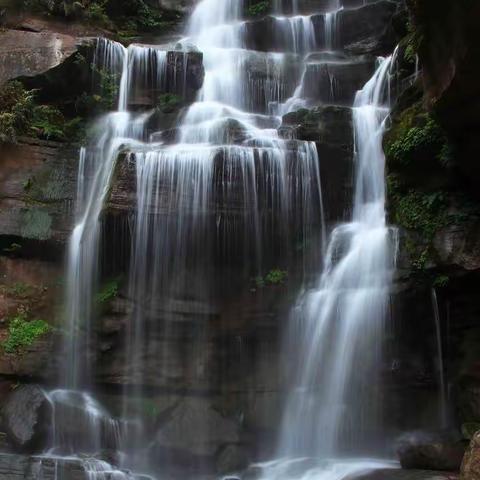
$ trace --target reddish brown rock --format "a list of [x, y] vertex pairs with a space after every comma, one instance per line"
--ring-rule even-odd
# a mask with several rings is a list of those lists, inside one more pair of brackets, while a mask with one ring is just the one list
[[462, 463], [461, 470], [460, 480], [480, 480], [480, 431], [474, 435], [466, 452]]

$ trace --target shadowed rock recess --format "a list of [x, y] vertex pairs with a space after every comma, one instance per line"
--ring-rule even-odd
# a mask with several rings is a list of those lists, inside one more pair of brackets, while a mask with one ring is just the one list
[[415, 0], [25, 0], [0, 2], [0, 480], [73, 480], [238, 478], [248, 480], [480, 480], [480, 215], [477, 140], [480, 133], [480, 54], [476, 34], [480, 13], [475, 1]]

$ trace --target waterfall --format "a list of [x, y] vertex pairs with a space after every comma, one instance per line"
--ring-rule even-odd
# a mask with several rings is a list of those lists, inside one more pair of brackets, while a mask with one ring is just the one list
[[385, 203], [384, 155], [382, 149], [382, 138], [384, 121], [388, 113], [388, 107], [385, 103], [391, 58], [382, 61], [375, 75], [357, 95], [353, 110], [356, 152], [356, 184], [351, 222], [336, 227], [331, 234], [327, 250], [324, 270], [315, 289], [306, 294], [292, 313], [292, 330], [293, 348], [297, 355], [293, 368], [297, 373], [298, 381], [287, 405], [279, 452], [280, 456], [312, 455], [317, 456], [334, 456], [353, 448], [373, 446], [378, 438], [380, 428], [380, 402], [377, 394], [383, 325], [385, 319], [393, 265], [389, 229], [386, 224]]
[[[354, 109], [356, 184], [351, 222], [335, 227], [326, 245], [319, 155], [314, 142], [283, 138], [279, 131], [282, 115], [314, 102], [304, 97], [304, 80], [310, 54], [320, 53], [320, 62], [327, 63], [337, 44], [336, 20], [339, 6], [324, 15], [324, 35], [318, 35], [312, 15], [299, 15], [300, 2], [292, 2], [292, 16], [284, 15], [280, 7], [270, 18], [274, 39], [272, 51], [263, 53], [250, 49], [243, 0], [202, 0], [197, 4], [189, 20], [184, 38], [175, 45], [174, 55], [153, 45], [131, 45], [127, 48], [110, 41], [99, 41], [94, 63], [117, 76], [119, 89], [117, 110], [99, 119], [97, 138], [81, 150], [78, 179], [77, 220], [70, 240], [67, 273], [67, 309], [66, 358], [61, 387], [50, 393], [55, 415], [53, 453], [92, 455], [107, 447], [122, 451], [122, 467], [146, 472], [155, 470], [152, 454], [152, 423], [143, 410], [150, 386], [169, 389], [188, 368], [188, 389], [203, 394], [217, 388], [206, 375], [209, 338], [225, 296], [274, 268], [286, 268], [300, 278], [301, 287], [307, 289], [323, 264], [323, 274], [293, 307], [290, 332], [298, 381], [287, 405], [278, 455], [329, 457], [343, 452], [343, 448], [374, 443], [380, 429], [378, 400], [375, 393], [381, 356], [381, 341], [393, 262], [385, 216], [384, 158], [381, 147], [384, 120], [389, 112], [385, 97], [391, 59], [384, 59], [371, 81], [357, 94]], [[135, 202], [130, 209], [131, 243], [126, 294], [130, 307], [123, 331], [121, 421], [114, 420], [95, 398], [95, 295], [98, 290], [102, 213], [119, 163], [133, 173]], [[160, 94], [172, 87], [167, 69], [174, 60], [173, 91], [183, 93], [184, 109], [179, 113], [174, 129], [152, 132], [146, 127]], [[204, 81], [193, 102], [186, 95], [188, 53], [203, 54]], [[84, 465], [93, 478], [101, 479], [109, 466], [89, 461]], [[335, 475], [335, 466], [324, 469], [329, 480], [359, 469], [346, 463]], [[186, 331], [192, 341], [191, 352], [178, 344]], [[173, 358], [181, 357], [181, 362], [172, 369]], [[363, 462], [365, 470], [378, 463]], [[314, 254], [306, 245], [317, 244]]]

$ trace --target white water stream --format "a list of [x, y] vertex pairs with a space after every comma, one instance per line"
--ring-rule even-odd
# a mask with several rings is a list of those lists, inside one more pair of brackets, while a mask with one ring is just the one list
[[[241, 0], [202, 0], [192, 13], [185, 38], [179, 43], [186, 52], [193, 45], [202, 52], [206, 78], [195, 102], [187, 108], [177, 126], [175, 144], [148, 140], [145, 128], [149, 115], [129, 112], [129, 101], [144, 87], [154, 71], [155, 87], [161, 89], [165, 82], [166, 52], [153, 47], [131, 46], [127, 49], [112, 42], [100, 42], [96, 63], [119, 75], [119, 109], [100, 120], [100, 135], [94, 145], [82, 150], [78, 188], [78, 221], [71, 238], [68, 263], [67, 306], [68, 329], [63, 388], [51, 394], [56, 410], [64, 413], [56, 420], [68, 424], [68, 415], [84, 409], [87, 445], [67, 439], [76, 432], [55, 424], [55, 442], [62, 442], [64, 454], [94, 453], [105, 446], [102, 435], [111, 427], [115, 445], [127, 452], [125, 466], [144, 468], [147, 446], [141, 419], [136, 418], [145, 377], [144, 352], [148, 352], [150, 337], [166, 326], [151, 326], [159, 305], [166, 311], [169, 303], [194, 285], [197, 305], [208, 305], [215, 286], [211, 270], [218, 237], [234, 243], [243, 238], [241, 257], [253, 275], [262, 273], [274, 242], [279, 256], [288, 257], [290, 236], [299, 229], [307, 240], [313, 229], [324, 226], [318, 155], [314, 142], [286, 141], [276, 132], [282, 120], [270, 112], [287, 113], [307, 104], [302, 97], [302, 75], [289, 79], [292, 57], [300, 67], [298, 73], [305, 69], [305, 56], [316, 51], [334, 50], [338, 6], [325, 16], [325, 44], [319, 44], [311, 15], [298, 15], [294, 4], [292, 17], [276, 11], [273, 18], [278, 45], [274, 54], [248, 50], [248, 25], [242, 18], [245, 6]], [[278, 456], [331, 458], [360, 444], [375, 443], [381, 429], [376, 384], [381, 355], [381, 339], [393, 265], [390, 232], [385, 219], [384, 159], [381, 147], [383, 123], [388, 113], [386, 92], [391, 59], [387, 58], [357, 97], [353, 111], [356, 149], [356, 184], [352, 220], [333, 230], [325, 255], [323, 272], [315, 288], [300, 300], [292, 315], [292, 339], [296, 344], [298, 381], [287, 404]], [[128, 294], [135, 304], [128, 326], [124, 372], [135, 388], [125, 391], [123, 421], [137, 427], [122, 439], [121, 427], [91, 398], [94, 359], [89, 356], [95, 338], [93, 300], [97, 292], [101, 214], [120, 151], [135, 165], [137, 195]], [[313, 468], [301, 467], [301, 474], [290, 476], [290, 460], [261, 464], [268, 478], [314, 478], [336, 480], [358, 471], [392, 465], [373, 461], [328, 461]], [[251, 62], [266, 64], [267, 79], [251, 79]], [[109, 467], [99, 463], [85, 467], [99, 480]], [[228, 210], [233, 205], [245, 213], [242, 220]], [[205, 314], [200, 307], [195, 313], [200, 323]], [[155, 352], [167, 360], [171, 351]]]

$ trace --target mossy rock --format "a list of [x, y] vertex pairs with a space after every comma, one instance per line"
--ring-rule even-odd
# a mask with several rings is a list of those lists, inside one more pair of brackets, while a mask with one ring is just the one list
[[40, 208], [35, 207], [23, 211], [21, 217], [21, 231], [22, 237], [37, 240], [48, 240], [51, 236], [52, 218], [50, 214]]

